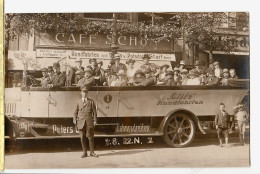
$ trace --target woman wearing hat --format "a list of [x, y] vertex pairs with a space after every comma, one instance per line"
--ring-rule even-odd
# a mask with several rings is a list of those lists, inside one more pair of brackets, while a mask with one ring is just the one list
[[189, 79], [187, 81], [187, 85], [200, 85], [200, 79], [197, 77], [199, 76], [198, 72], [194, 69], [193, 69], [189, 71], [188, 77]]
[[175, 67], [173, 71], [174, 76], [173, 74], [174, 81], [175, 81], [177, 85], [180, 85], [181, 83], [181, 78], [179, 74], [180, 71], [178, 67]]
[[181, 83], [180, 85], [187, 85], [188, 77], [188, 70], [186, 69], [182, 69], [181, 71], [180, 69]]
[[209, 75], [206, 80], [206, 85], [218, 85], [219, 83], [219, 78], [215, 76], [214, 70], [210, 70], [209, 73]]
[[167, 72], [167, 71], [169, 67], [169, 65], [165, 64], [160, 67], [160, 71], [158, 75], [157, 82], [157, 84], [162, 84], [165, 79]]
[[169, 86], [173, 86], [177, 85], [177, 84], [173, 77], [173, 71], [167, 71], [166, 74], [165, 78], [162, 84], [162, 85]]
[[186, 61], [185, 60], [181, 60], [179, 66], [179, 70], [185, 69], [186, 63]]
[[130, 85], [133, 84], [134, 78], [135, 72], [136, 74], [137, 69], [135, 66], [134, 68], [135, 60], [130, 59], [126, 61], [127, 66], [128, 64], [127, 69], [127, 74], [128, 82]]
[[223, 69], [222, 76], [222, 80], [221, 78], [220, 84], [223, 86], [227, 86], [228, 85], [229, 73], [228, 69]]
[[116, 81], [114, 86], [127, 86], [127, 83], [125, 79], [126, 79], [126, 72], [125, 74], [124, 70], [119, 70], [118, 74], [117, 72], [118, 79]]

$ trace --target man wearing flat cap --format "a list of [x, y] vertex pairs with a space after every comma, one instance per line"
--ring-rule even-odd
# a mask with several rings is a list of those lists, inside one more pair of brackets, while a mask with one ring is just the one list
[[51, 81], [48, 81], [48, 86], [51, 87], [60, 87], [65, 86], [66, 78], [64, 74], [60, 71], [60, 64], [57, 62], [53, 63], [54, 74], [55, 73], [52, 79], [49, 80]]
[[78, 82], [78, 78], [76, 76], [76, 72], [79, 71], [84, 71], [84, 67], [82, 66], [82, 62], [81, 58], [77, 58], [75, 61], [76, 65], [75, 67], [71, 67], [69, 71], [68, 80], [68, 85], [71, 86], [73, 84], [77, 84]]
[[214, 70], [211, 70], [207, 73], [209, 73], [209, 75], [206, 80], [206, 82], [205, 80], [206, 85], [218, 85], [219, 83], [219, 78], [215, 76]]
[[124, 70], [125, 74], [127, 72], [127, 68], [125, 64], [121, 63], [120, 62], [120, 56], [119, 54], [115, 54], [113, 59], [114, 63], [115, 64], [111, 65], [110, 70], [112, 75], [113, 74], [120, 72], [118, 71], [120, 70]]
[[79, 130], [80, 137], [81, 139], [81, 143], [83, 151], [81, 158], [84, 158], [88, 156], [87, 151], [86, 137], [87, 135], [89, 141], [90, 155], [92, 157], [97, 157], [99, 156], [94, 153], [94, 127], [96, 126], [97, 120], [97, 115], [95, 102], [92, 99], [88, 98], [88, 93], [89, 87], [85, 85], [81, 87], [81, 98], [77, 101], [73, 117], [73, 122], [77, 127]]

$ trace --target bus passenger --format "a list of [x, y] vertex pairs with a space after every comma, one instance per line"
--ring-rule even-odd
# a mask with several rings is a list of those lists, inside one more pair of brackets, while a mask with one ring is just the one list
[[209, 72], [209, 71], [213, 70], [214, 72], [214, 63], [213, 65], [214, 61], [215, 60], [211, 59], [209, 61], [209, 66], [206, 71], [207, 71], [207, 76]]
[[[76, 81], [79, 82], [83, 77], [84, 79], [84, 71], [80, 70], [78, 70], [78, 72], [77, 70], [75, 74], [76, 76]], [[73, 85], [77, 85], [78, 83], [77, 84], [73, 84]]]
[[104, 71], [104, 77], [102, 78], [102, 82], [103, 86], [109, 86], [109, 84], [111, 84], [112, 77], [111, 77], [110, 73], [110, 69], [109, 68], [105, 68]]
[[137, 69], [135, 66], [134, 68], [135, 60], [130, 59], [126, 61], [127, 66], [128, 64], [127, 70], [127, 74], [128, 84], [131, 85], [133, 84], [134, 79], [134, 75], [137, 70]]
[[199, 76], [200, 78], [200, 83], [201, 81], [200, 85], [206, 85], [207, 73], [205, 69], [202, 69]]
[[222, 70], [219, 66], [219, 61], [218, 63], [217, 61], [213, 63], [214, 67], [214, 72], [216, 77], [221, 78], [222, 72]]
[[94, 79], [94, 85], [97, 86], [101, 86], [101, 70], [99, 66], [98, 68], [97, 62], [95, 58], [91, 58], [89, 61], [90, 64], [91, 65], [86, 67], [92, 70], [92, 75]]
[[209, 70], [209, 75], [206, 80], [206, 85], [218, 85], [219, 83], [219, 78], [215, 76], [215, 74], [213, 70], [211, 70], [210, 72]]
[[158, 73], [159, 68], [156, 64], [152, 63], [149, 62], [150, 58], [151, 57], [147, 54], [144, 54], [143, 58], [142, 58], [144, 62], [145, 63], [141, 66], [141, 70], [145, 73], [145, 72], [148, 68], [152, 73], [152, 76], [156, 77], [159, 73], [159, 71]]
[[181, 81], [180, 85], [187, 85], [188, 77], [188, 70], [186, 69], [182, 69], [181, 71], [180, 69]]
[[145, 76], [145, 75], [142, 70], [137, 70], [134, 76], [134, 80], [133, 84], [134, 86], [138, 86], [139, 84], [140, 83], [144, 80]]
[[197, 77], [199, 76], [198, 72], [194, 69], [190, 70], [188, 75], [189, 79], [187, 81], [187, 85], [200, 85], [200, 79]]
[[146, 69], [145, 74], [144, 72], [145, 76], [146, 77], [139, 79], [141, 80], [140, 83], [139, 83], [135, 86], [151, 86], [155, 84], [154, 76], [153, 78], [151, 75], [152, 71], [151, 73], [150, 69]]
[[47, 68], [43, 68], [42, 71], [42, 76], [44, 77], [40, 78], [40, 82], [42, 87], [47, 87], [48, 83], [48, 82], [50, 79], [50, 78], [47, 72], [48, 72], [48, 69]]
[[118, 79], [118, 77], [116, 73], [115, 73], [111, 75], [112, 79], [110, 83], [109, 82], [109, 86], [115, 86], [116, 83]]
[[160, 68], [160, 71], [158, 75], [157, 85], [158, 84], [162, 84], [165, 78], [167, 71], [169, 67], [169, 65], [165, 64], [166, 65], [162, 65]]
[[177, 82], [174, 80], [173, 75], [173, 71], [167, 71], [166, 74], [166, 76], [162, 84], [166, 86], [173, 86], [177, 85]]
[[54, 71], [52, 66], [48, 66], [48, 71], [49, 79], [52, 79], [54, 76]]
[[75, 73], [80, 70], [80, 71], [84, 71], [84, 67], [82, 67], [82, 62], [81, 58], [77, 58], [75, 61], [76, 65], [75, 67], [71, 67], [69, 71], [68, 78], [68, 86], [71, 86], [72, 84], [76, 84], [78, 83], [77, 78]]
[[120, 55], [119, 54], [115, 54], [114, 57], [113, 62], [114, 60], [114, 64], [112, 64], [110, 68], [111, 72], [111, 74], [118, 73], [119, 70], [124, 70], [126, 73], [127, 69], [127, 68], [125, 64], [121, 63], [120, 62]]
[[86, 67], [84, 77], [81, 79], [79, 81], [77, 85], [77, 86], [81, 86], [80, 87], [85, 85], [90, 86], [94, 86], [95, 84], [95, 80], [93, 76], [93, 71], [91, 69], [87, 68]]
[[182, 60], [180, 61], [179, 70], [185, 69], [186, 67], [185, 68], [186, 64], [186, 61], [184, 60]]
[[102, 68], [103, 64], [103, 61], [99, 61], [101, 60], [97, 61], [97, 65], [100, 69], [100, 74], [101, 72], [100, 79], [100, 84], [102, 87], [104, 80], [104, 69]]
[[176, 82], [176, 85], [180, 85], [181, 83], [181, 78], [179, 74], [180, 71], [179, 68], [175, 67], [173, 71], [174, 75], [173, 77], [175, 82]]
[[238, 79], [238, 76], [236, 74], [236, 70], [234, 69], [230, 69], [229, 71], [230, 75], [230, 79]]
[[51, 81], [48, 81], [49, 85], [48, 83], [48, 87], [60, 87], [65, 86], [66, 78], [64, 74], [60, 71], [60, 64], [57, 62], [53, 63], [54, 74], [55, 73], [52, 79], [49, 80]]
[[199, 73], [200, 74], [202, 70], [201, 65], [203, 64], [198, 60], [196, 60], [194, 65], [194, 69], [198, 71]]
[[117, 74], [118, 78], [115, 83], [115, 86], [127, 86], [126, 77], [126, 72], [125, 74], [124, 70], [119, 70], [119, 72]]
[[229, 73], [228, 69], [223, 69], [222, 76], [222, 78], [220, 82], [222, 86], [227, 86], [228, 85]]

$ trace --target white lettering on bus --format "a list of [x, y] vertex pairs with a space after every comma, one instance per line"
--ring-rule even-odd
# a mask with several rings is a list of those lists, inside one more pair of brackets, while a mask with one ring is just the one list
[[59, 42], [65, 42], [63, 41], [58, 38], [60, 34], [63, 39], [65, 34], [63, 33], [57, 33], [55, 37], [56, 41]]
[[74, 133], [74, 128], [72, 127], [63, 127], [62, 125], [58, 126], [57, 125], [53, 125], [53, 133], [64, 134], [70, 134]]

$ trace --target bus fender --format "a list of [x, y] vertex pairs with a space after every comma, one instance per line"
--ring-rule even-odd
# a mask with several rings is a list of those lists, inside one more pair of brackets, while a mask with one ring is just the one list
[[181, 108], [179, 109], [178, 109], [171, 111], [165, 116], [161, 122], [158, 130], [159, 132], [163, 132], [164, 127], [167, 121], [170, 116], [176, 113], [183, 113], [190, 117], [193, 121], [196, 129], [196, 132], [199, 132], [203, 134], [207, 134], [206, 133], [203, 129], [198, 118], [195, 114], [188, 110]]

